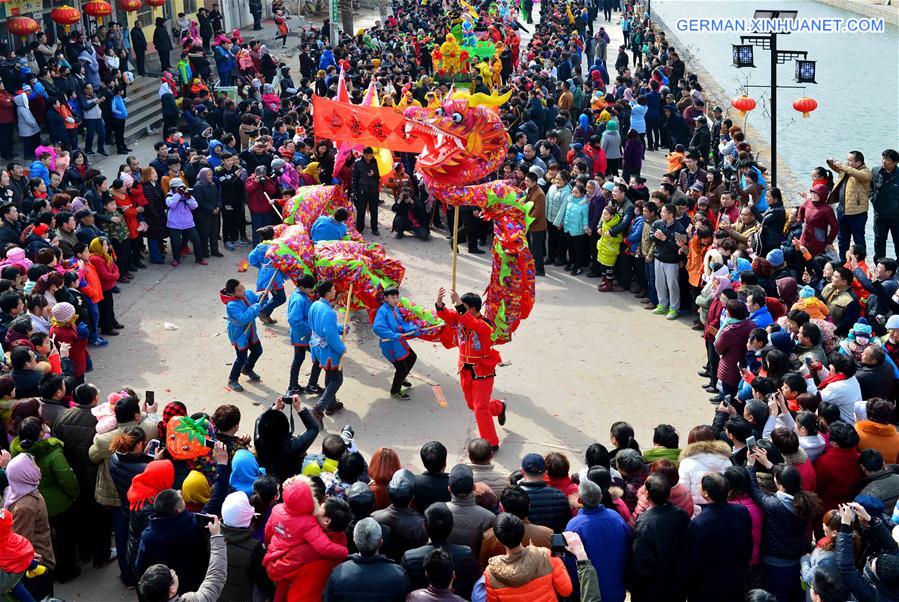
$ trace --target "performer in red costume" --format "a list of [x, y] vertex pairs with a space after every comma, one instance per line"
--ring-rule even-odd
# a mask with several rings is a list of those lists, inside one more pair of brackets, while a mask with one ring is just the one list
[[445, 289], [441, 288], [438, 293], [436, 303], [437, 314], [447, 325], [443, 342], [446, 347], [458, 346], [459, 350], [458, 366], [462, 390], [468, 407], [474, 412], [480, 437], [488, 441], [496, 451], [500, 445], [493, 421], [494, 416], [501, 426], [506, 423], [506, 402], [492, 398], [496, 366], [501, 360], [499, 353], [494, 349], [492, 340], [493, 324], [480, 313], [482, 302], [478, 294], [468, 293], [460, 297], [454, 289], [450, 295], [455, 311], [446, 308], [444, 303]]

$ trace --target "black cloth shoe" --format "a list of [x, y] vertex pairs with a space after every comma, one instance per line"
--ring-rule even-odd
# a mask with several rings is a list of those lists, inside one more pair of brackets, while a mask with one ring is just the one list
[[505, 401], [500, 401], [503, 405], [503, 409], [499, 414], [497, 418], [498, 423], [500, 426], [504, 426], [506, 422], [506, 415], [507, 405]]
[[486, 254], [486, 250], [485, 252], [484, 250], [477, 248], [473, 249], [469, 249], [469, 253], [471, 254], [482, 255]]
[[241, 373], [245, 375], [252, 381], [256, 382], [261, 380], [261, 376], [256, 373], [251, 369], [244, 368]]

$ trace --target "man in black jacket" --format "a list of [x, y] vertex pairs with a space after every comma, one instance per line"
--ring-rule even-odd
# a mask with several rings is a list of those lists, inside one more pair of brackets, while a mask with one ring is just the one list
[[[63, 442], [65, 457], [74, 472], [82, 492], [92, 492], [96, 486], [98, 466], [89, 459], [89, 451], [96, 433], [97, 419], [91, 411], [99, 399], [99, 393], [96, 387], [90, 384], [81, 384], [74, 390], [74, 400], [77, 405], [64, 411], [59, 417], [52, 428], [52, 434]], [[112, 529], [112, 512], [97, 503], [94, 495], [81, 495], [74, 501], [75, 515], [80, 517], [77, 526], [82, 558], [93, 560], [95, 566], [99, 567], [109, 561], [110, 552], [109, 535]], [[119, 520], [128, 520], [117, 507], [113, 512], [119, 512]]]
[[153, 36], [153, 40], [154, 46], [159, 55], [160, 67], [162, 71], [167, 71], [171, 69], [171, 52], [173, 48], [172, 42], [166, 27], [166, 19], [158, 16], [155, 20], [155, 28]]
[[373, 513], [372, 518], [390, 528], [393, 541], [391, 553], [391, 558], [398, 562], [406, 551], [425, 545], [428, 539], [423, 517], [411, 507], [413, 496], [414, 476], [409, 470], [401, 469], [395, 473], [388, 484], [387, 492], [391, 503], [387, 508]]
[[381, 527], [373, 518], [369, 517], [358, 522], [354, 528], [353, 540], [360, 553], [349, 556], [345, 562], [335, 567], [328, 580], [322, 596], [323, 602], [346, 602], [365, 599], [372, 593], [377, 592], [379, 599], [390, 600], [404, 600], [407, 593], [411, 590], [410, 581], [404, 570], [388, 558], [379, 553], [381, 542]]
[[22, 244], [21, 238], [22, 230], [22, 226], [19, 220], [19, 211], [13, 203], [9, 203], [0, 207], [0, 214], [2, 214], [2, 226], [0, 226], [0, 245], [4, 246], [10, 244], [21, 246]]
[[373, 235], [379, 236], [378, 217], [378, 188], [380, 177], [378, 166], [374, 156], [374, 150], [370, 147], [365, 147], [361, 158], [357, 159], [353, 166], [351, 191], [354, 196], [354, 202], [356, 210], [356, 228], [361, 234], [365, 230], [365, 212], [367, 207], [370, 214], [370, 222]]
[[709, 504], [702, 506], [702, 512], [691, 521], [688, 530], [686, 558], [688, 562], [687, 575], [687, 589], [690, 601], [705, 602], [742, 602], [744, 598], [743, 585], [746, 579], [748, 565], [752, 555], [753, 546], [752, 533], [752, 520], [745, 506], [738, 504], [731, 504], [727, 501], [728, 483], [724, 476], [718, 473], [707, 473], [701, 480], [701, 494]]
[[146, 76], [145, 63], [145, 58], [147, 47], [147, 43], [140, 20], [135, 20], [130, 32], [131, 42], [131, 46], [134, 52], [138, 75], [142, 76]]
[[690, 518], [685, 511], [669, 502], [671, 486], [664, 476], [655, 473], [645, 481], [645, 488], [652, 506], [638, 516], [633, 535], [632, 557], [634, 561], [630, 563], [630, 586], [633, 602], [644, 600], [683, 599], [685, 590], [687, 536], [690, 523]]
[[198, 206], [194, 213], [195, 220], [200, 238], [200, 242], [204, 257], [223, 257], [218, 248], [221, 228], [221, 212], [222, 200], [218, 186], [212, 181], [213, 171], [210, 167], [203, 167], [199, 171], [193, 192], [193, 196], [197, 200]]
[[466, 598], [470, 597], [475, 582], [479, 576], [478, 566], [470, 546], [446, 543], [455, 523], [452, 513], [445, 503], [438, 502], [430, 505], [425, 513], [425, 527], [430, 540], [428, 544], [408, 551], [402, 556], [401, 565], [408, 574], [414, 589], [427, 587], [428, 579], [425, 570], [425, 562], [429, 554], [434, 550], [443, 549], [452, 557], [455, 574], [453, 589], [456, 594]]
[[423, 445], [420, 451], [420, 457], [425, 468], [425, 472], [415, 476], [414, 489], [415, 508], [423, 514], [433, 502], [449, 502], [451, 498], [449, 487], [449, 476], [445, 471], [447, 459], [447, 450], [443, 444], [437, 441], [433, 441]]
[[246, 191], [244, 182], [248, 174], [239, 164], [237, 157], [227, 152], [222, 154], [222, 164], [214, 170], [214, 178], [220, 188], [223, 203], [222, 212], [222, 237], [225, 248], [231, 251], [235, 251], [235, 245], [246, 246], [247, 244], [245, 217], [245, 201]]
[[550, 528], [556, 533], [561, 533], [571, 517], [571, 512], [566, 495], [560, 490], [547, 484], [544, 478], [546, 468], [544, 458], [537, 453], [530, 453], [524, 457], [521, 465], [522, 478], [518, 485], [528, 496], [530, 502], [528, 516], [530, 522]]
[[899, 475], [893, 470], [886, 467], [883, 457], [880, 452], [875, 449], [866, 449], [860, 453], [859, 461], [864, 477], [860, 482], [861, 490], [859, 496], [871, 496], [881, 501], [884, 507], [883, 514], [887, 517], [891, 516], [899, 497]]

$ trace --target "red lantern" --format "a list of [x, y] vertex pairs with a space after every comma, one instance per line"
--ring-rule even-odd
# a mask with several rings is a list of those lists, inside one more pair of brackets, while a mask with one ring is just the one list
[[802, 97], [793, 102], [793, 108], [797, 111], [802, 113], [804, 118], [809, 118], [811, 112], [817, 109], [818, 103], [813, 99], [809, 97]]
[[35, 20], [29, 17], [16, 16], [8, 19], [7, 23], [8, 29], [10, 33], [24, 37], [37, 33], [41, 29], [39, 23]]
[[52, 9], [49, 17], [56, 23], [65, 26], [65, 31], [69, 32], [71, 26], [80, 20], [81, 12], [72, 6], [65, 5]]
[[756, 101], [744, 94], [731, 99], [731, 105], [737, 109], [741, 118], [745, 118], [747, 113], [755, 108], [756, 108]]
[[112, 8], [110, 4], [104, 0], [91, 0], [81, 6], [86, 14], [96, 18], [99, 23], [102, 23], [102, 18], [108, 16], [112, 13]]
[[145, 0], [146, 4], [152, 7], [159, 7], [163, 6], [166, 2], [166, 0]]
[[141, 0], [117, 0], [117, 7], [122, 10], [126, 12], [133, 12], [139, 10], [142, 6]]

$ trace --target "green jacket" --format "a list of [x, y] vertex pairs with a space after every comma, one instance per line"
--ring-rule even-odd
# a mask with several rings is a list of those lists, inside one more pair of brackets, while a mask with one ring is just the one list
[[[60, 514], [70, 507], [79, 494], [79, 485], [76, 478], [63, 453], [63, 443], [58, 439], [51, 437], [37, 442], [27, 451], [33, 456], [41, 472], [41, 479], [39, 485], [39, 490], [45, 501], [49, 517]], [[10, 452], [13, 457], [24, 452], [18, 436], [10, 444]]]
[[679, 458], [681, 451], [680, 449], [673, 449], [661, 447], [653, 447], [643, 451], [643, 458], [646, 463], [652, 463], [659, 460], [664, 459], [670, 460], [675, 466], [679, 466]]

